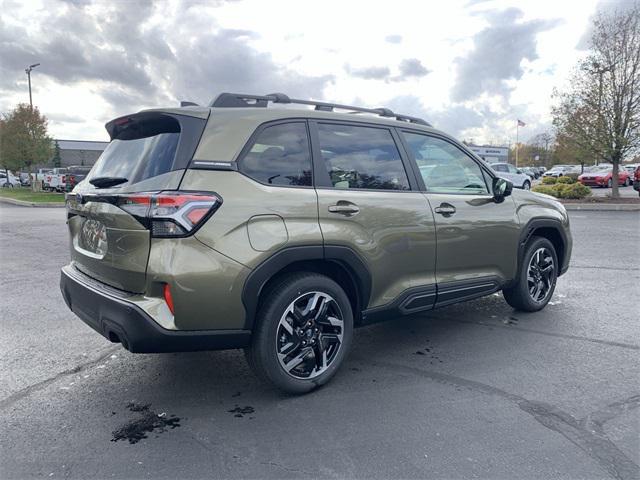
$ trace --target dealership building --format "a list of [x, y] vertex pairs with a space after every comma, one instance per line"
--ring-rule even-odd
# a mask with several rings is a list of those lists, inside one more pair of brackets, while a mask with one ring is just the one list
[[503, 147], [484, 145], [480, 146], [474, 145], [468, 145], [467, 147], [477, 155], [484, 160], [490, 163], [508, 162], [509, 154], [509, 147]]
[[73, 165], [92, 166], [109, 143], [108, 142], [96, 141], [66, 140], [62, 139], [58, 139], [57, 142], [60, 148], [61, 166], [66, 167]]

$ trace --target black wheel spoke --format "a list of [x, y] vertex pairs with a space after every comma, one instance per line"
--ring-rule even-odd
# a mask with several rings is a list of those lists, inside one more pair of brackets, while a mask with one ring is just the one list
[[327, 294], [322, 292], [311, 292], [300, 296], [290, 304], [278, 325], [277, 338], [277, 350], [279, 362], [284, 371], [295, 378], [306, 379], [312, 378], [324, 372], [336, 357], [341, 347], [344, 324], [341, 311], [336, 301]]
[[552, 289], [555, 271], [553, 257], [550, 251], [543, 247], [536, 250], [531, 257], [527, 271], [527, 285], [531, 299], [537, 302], [545, 301]]

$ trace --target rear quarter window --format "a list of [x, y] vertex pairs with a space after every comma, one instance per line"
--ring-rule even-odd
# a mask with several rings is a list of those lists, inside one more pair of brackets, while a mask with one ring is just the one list
[[249, 150], [240, 161], [239, 170], [246, 175], [261, 183], [278, 186], [312, 186], [312, 169], [310, 149], [306, 123], [302, 122], [289, 122], [265, 127], [260, 132], [255, 139]]

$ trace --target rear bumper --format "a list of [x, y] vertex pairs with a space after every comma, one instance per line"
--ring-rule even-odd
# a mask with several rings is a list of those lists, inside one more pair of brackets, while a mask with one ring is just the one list
[[109, 340], [122, 343], [125, 348], [134, 353], [155, 353], [243, 348], [249, 345], [251, 332], [247, 330], [221, 330], [177, 331], [164, 329], [138, 306], [121, 298], [109, 288], [101, 288], [99, 283], [94, 281], [90, 282], [72, 266], [68, 265], [61, 269], [60, 287], [63, 297], [68, 307], [85, 323]]

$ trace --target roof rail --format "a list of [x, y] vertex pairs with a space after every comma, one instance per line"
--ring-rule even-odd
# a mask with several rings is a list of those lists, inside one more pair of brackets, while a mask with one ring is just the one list
[[209, 105], [209, 107], [222, 108], [230, 108], [257, 107], [266, 108], [269, 102], [285, 104], [297, 104], [314, 106], [317, 111], [332, 111], [335, 109], [348, 110], [354, 113], [369, 113], [389, 118], [394, 118], [399, 121], [424, 125], [431, 127], [431, 124], [420, 118], [395, 113], [391, 110], [387, 108], [374, 108], [374, 109], [348, 105], [309, 100], [297, 99], [293, 99], [282, 93], [274, 93], [266, 95], [259, 95], [232, 93], [220, 93]]

